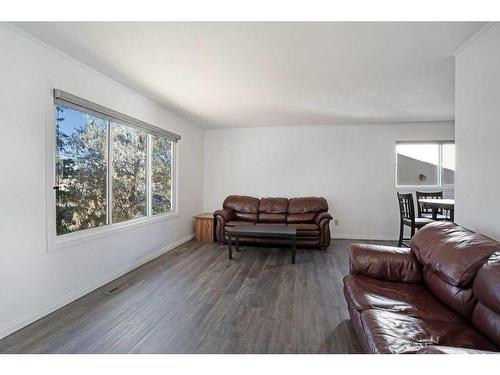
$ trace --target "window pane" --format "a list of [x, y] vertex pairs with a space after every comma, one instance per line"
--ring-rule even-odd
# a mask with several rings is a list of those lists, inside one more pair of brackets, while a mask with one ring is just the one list
[[113, 208], [112, 212], [113, 222], [119, 222], [142, 217], [147, 215], [146, 192], [146, 155], [147, 135], [144, 131], [120, 124], [112, 123], [112, 204]]
[[439, 144], [396, 144], [397, 162], [397, 181], [398, 185], [437, 185], [438, 181]]
[[56, 192], [56, 230], [59, 235], [100, 226], [106, 224], [106, 199], [107, 181], [106, 177], [107, 169], [107, 122], [88, 114], [57, 105], [56, 112], [57, 161], [56, 168], [57, 181], [59, 188]]
[[152, 208], [153, 214], [168, 212], [172, 209], [171, 203], [172, 197], [172, 141], [162, 137], [152, 136]]
[[442, 145], [442, 185], [453, 185], [455, 182], [455, 144], [446, 143]]

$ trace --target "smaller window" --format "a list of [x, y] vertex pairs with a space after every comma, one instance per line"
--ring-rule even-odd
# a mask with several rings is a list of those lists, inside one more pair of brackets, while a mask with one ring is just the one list
[[455, 145], [451, 142], [432, 142], [412, 143], [404, 142], [396, 144], [396, 182], [397, 186], [428, 186], [437, 187], [454, 185], [455, 163]]

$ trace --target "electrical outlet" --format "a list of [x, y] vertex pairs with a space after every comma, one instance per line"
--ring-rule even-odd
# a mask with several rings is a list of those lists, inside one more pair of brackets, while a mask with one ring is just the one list
[[336, 218], [334, 220], [334, 225], [337, 226], [339, 225], [339, 220], [340, 219]]

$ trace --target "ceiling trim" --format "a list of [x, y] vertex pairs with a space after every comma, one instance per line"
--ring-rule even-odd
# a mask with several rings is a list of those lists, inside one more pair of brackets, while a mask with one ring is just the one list
[[483, 26], [466, 39], [456, 48], [452, 51], [451, 55], [456, 57], [458, 55], [464, 50], [471, 44], [482, 36], [485, 32], [498, 23], [499, 22], [489, 22]]

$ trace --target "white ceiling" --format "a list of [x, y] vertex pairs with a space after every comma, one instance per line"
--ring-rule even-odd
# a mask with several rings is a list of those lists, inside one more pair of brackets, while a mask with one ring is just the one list
[[454, 61], [451, 54], [455, 48], [481, 27], [483, 23], [364, 23], [177, 23], [71, 22], [15, 23], [29, 33], [127, 86], [206, 127], [266, 126], [429, 121], [446, 121], [454, 119]]

